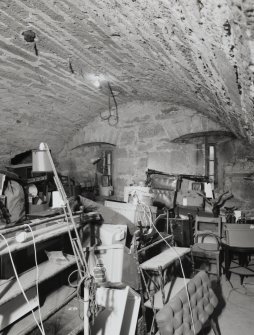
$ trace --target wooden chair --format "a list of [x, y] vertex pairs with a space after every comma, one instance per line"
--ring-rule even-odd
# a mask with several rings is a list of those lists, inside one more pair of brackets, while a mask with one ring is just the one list
[[[195, 222], [194, 243], [191, 247], [191, 253], [193, 269], [193, 273], [194, 272], [202, 270], [196, 267], [195, 261], [198, 259], [210, 265], [216, 263], [216, 269], [217, 279], [220, 280], [221, 273], [220, 262], [220, 247], [221, 231], [222, 227], [221, 218], [208, 217], [204, 217], [196, 216]], [[213, 274], [215, 272], [210, 272], [210, 268], [208, 273]]]

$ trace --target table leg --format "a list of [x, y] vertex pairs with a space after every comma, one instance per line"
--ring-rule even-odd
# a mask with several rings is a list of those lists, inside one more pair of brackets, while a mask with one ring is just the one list
[[[238, 260], [239, 258], [239, 263], [240, 267], [245, 267], [247, 264], [247, 258], [246, 254], [242, 253], [239, 253]], [[240, 282], [242, 286], [244, 279], [245, 276], [244, 275], [240, 275]]]
[[229, 282], [230, 278], [230, 274], [231, 276], [230, 270], [230, 266], [231, 260], [229, 248], [225, 247], [224, 255], [225, 257], [225, 272], [226, 278]]
[[158, 269], [160, 280], [160, 287], [162, 295], [163, 306], [164, 304], [165, 306], [165, 298], [164, 283], [163, 272], [162, 267], [159, 266]]
[[96, 244], [96, 227], [95, 227], [96, 225], [91, 222], [89, 223], [90, 233], [90, 245], [93, 246]]
[[211, 326], [215, 335], [221, 335], [221, 333], [218, 325], [218, 321], [213, 319], [212, 317], [210, 320], [211, 324]]

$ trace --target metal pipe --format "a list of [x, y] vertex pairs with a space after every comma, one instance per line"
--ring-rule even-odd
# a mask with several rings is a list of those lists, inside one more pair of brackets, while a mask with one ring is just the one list
[[[14, 227], [7, 228], [0, 230], [1, 235], [2, 234], [6, 234], [14, 232], [20, 230], [24, 224], [25, 223], [29, 223], [29, 225], [33, 227], [34, 226], [38, 225], [52, 221], [57, 221], [57, 220], [65, 218], [65, 214], [61, 214], [53, 217], [44, 219], [40, 219], [39, 221], [33, 222], [29, 221], [25, 221]], [[75, 212], [75, 216], [73, 217], [76, 217], [76, 214], [80, 214], [83, 212], [81, 211], [77, 211], [79, 212]]]

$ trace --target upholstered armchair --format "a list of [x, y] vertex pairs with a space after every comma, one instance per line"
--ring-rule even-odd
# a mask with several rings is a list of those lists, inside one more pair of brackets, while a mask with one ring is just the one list
[[193, 322], [191, 316], [186, 289], [185, 287], [178, 292], [156, 315], [157, 324], [159, 329], [159, 334], [164, 335], [193, 335], [199, 334], [202, 329], [207, 322], [210, 322], [215, 335], [220, 335], [220, 332], [214, 316], [214, 310], [218, 303], [218, 300], [211, 288], [211, 284], [207, 274], [202, 270], [187, 283], [187, 288], [192, 312]]

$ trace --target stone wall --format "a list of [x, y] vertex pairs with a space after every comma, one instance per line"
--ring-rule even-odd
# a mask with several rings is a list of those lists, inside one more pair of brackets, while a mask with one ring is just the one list
[[59, 165], [63, 173], [68, 173], [78, 181], [82, 183], [83, 181], [94, 177], [95, 169], [90, 160], [99, 154], [100, 148], [96, 143], [101, 142], [111, 143], [116, 145], [113, 158], [113, 180], [115, 193], [117, 197], [122, 198], [124, 186], [134, 182], [144, 181], [146, 176], [145, 173], [148, 168], [154, 169], [168, 173], [179, 174], [204, 174], [204, 147], [193, 144], [179, 144], [171, 143], [172, 140], [180, 136], [190, 133], [207, 131], [212, 130], [224, 130], [221, 126], [217, 124], [193, 110], [182, 106], [176, 106], [164, 103], [146, 102], [133, 102], [122, 105], [119, 109], [119, 124], [115, 127], [110, 127], [107, 122], [98, 119], [78, 132], [74, 137], [72, 141], [68, 143], [58, 157]]
[[[97, 120], [93, 123], [79, 131], [65, 147], [58, 157], [58, 165], [62, 172], [70, 175], [78, 182], [89, 180], [94, 181], [95, 167], [91, 162], [94, 158], [99, 157], [103, 148], [98, 143], [110, 143], [115, 145], [113, 161], [114, 162], [113, 179], [115, 194], [118, 198], [122, 198], [124, 186], [134, 182], [144, 181], [147, 168], [154, 169], [168, 173], [199, 174], [205, 174], [204, 157], [204, 149], [202, 145], [171, 143], [172, 140], [183, 135], [198, 132], [216, 130], [223, 130], [223, 128], [193, 110], [184, 107], [160, 103], [142, 102], [134, 102], [123, 105], [119, 108], [119, 124], [115, 127], [110, 127], [106, 121]], [[254, 206], [254, 181], [249, 180], [254, 178], [254, 147], [238, 139], [228, 139], [217, 144], [217, 157], [218, 183], [216, 191], [218, 194], [227, 190], [231, 191], [235, 197], [225, 205], [227, 206], [234, 205], [240, 209], [245, 210], [247, 214], [252, 214], [251, 210]]]
[[242, 141], [236, 140], [226, 142], [219, 145], [217, 150], [218, 156], [219, 178], [219, 191], [229, 190], [233, 193], [234, 197], [231, 201], [227, 202], [226, 206], [236, 206], [240, 210], [244, 210], [247, 215], [254, 216], [254, 147]]
[[2, 156], [1, 154], [0, 165], [0, 169], [6, 170], [5, 169], [5, 167], [10, 164], [10, 162], [11, 156], [9, 155], [4, 155]]

